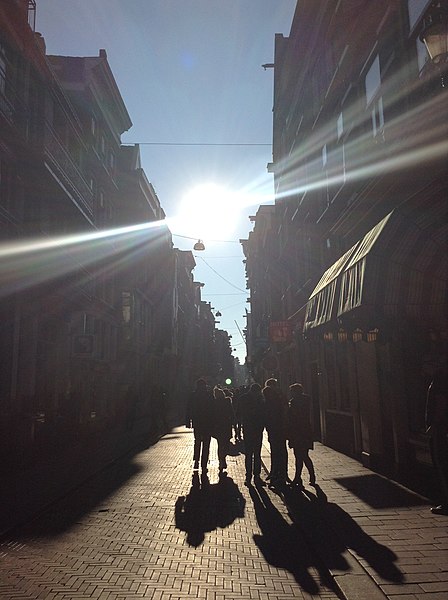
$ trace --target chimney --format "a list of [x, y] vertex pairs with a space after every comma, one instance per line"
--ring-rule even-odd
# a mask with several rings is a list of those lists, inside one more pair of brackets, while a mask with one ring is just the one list
[[36, 44], [43, 54], [44, 55], [46, 55], [46, 45], [45, 40], [42, 34], [38, 32], [35, 32], [34, 37], [35, 35], [35, 40]]
[[100, 58], [107, 59], [107, 54], [105, 49], [100, 49], [99, 52], [99, 56]]

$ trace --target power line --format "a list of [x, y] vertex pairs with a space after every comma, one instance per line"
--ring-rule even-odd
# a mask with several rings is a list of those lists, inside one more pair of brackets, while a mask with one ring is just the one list
[[[236, 240], [220, 240], [214, 239], [204, 238], [207, 242], [222, 243], [230, 243], [239, 244], [240, 242]], [[171, 232], [172, 237], [178, 237], [191, 240], [198, 240], [198, 237], [194, 237], [177, 234]]]
[[161, 146], [219, 146], [260, 146], [271, 147], [273, 143], [215, 143], [201, 142], [197, 143], [179, 142], [126, 142], [122, 145], [138, 145]]
[[225, 278], [212, 267], [207, 262], [204, 258], [200, 257], [199, 257], [211, 270], [228, 284], [239, 291], [243, 293], [247, 293], [245, 291], [235, 285], [231, 282]]

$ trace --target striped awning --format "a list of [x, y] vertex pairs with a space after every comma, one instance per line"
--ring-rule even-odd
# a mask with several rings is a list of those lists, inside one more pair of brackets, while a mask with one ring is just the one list
[[327, 270], [311, 294], [307, 305], [304, 326], [304, 331], [350, 316], [361, 313], [370, 318], [404, 316], [434, 323], [446, 322], [448, 310], [448, 226], [446, 218], [446, 201], [418, 210], [416, 206], [393, 210]]

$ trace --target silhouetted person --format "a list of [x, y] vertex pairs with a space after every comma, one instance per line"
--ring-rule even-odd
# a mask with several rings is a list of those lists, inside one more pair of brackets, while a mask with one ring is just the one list
[[262, 391], [265, 400], [266, 420], [266, 426], [271, 452], [271, 468], [269, 477], [271, 485], [276, 487], [285, 485], [287, 480], [287, 471], [288, 457], [286, 443], [286, 422], [288, 405], [286, 399], [278, 387], [277, 380], [272, 378], [267, 380]]
[[263, 432], [265, 425], [265, 403], [261, 388], [258, 383], [253, 383], [250, 387], [250, 391], [239, 397], [239, 405], [243, 430], [245, 454], [245, 465], [246, 473], [245, 484], [250, 485], [253, 474], [255, 484], [261, 484], [261, 453]]
[[196, 389], [190, 395], [187, 406], [186, 425], [193, 428], [194, 432], [194, 450], [193, 457], [195, 470], [199, 469], [199, 462], [200, 462], [203, 474], [207, 472], [209, 453], [211, 438], [213, 396], [204, 379], [198, 379], [196, 382]]
[[296, 383], [289, 386], [290, 394], [290, 404], [288, 409], [287, 430], [287, 436], [289, 443], [289, 447], [293, 449], [295, 460], [295, 476], [292, 483], [300, 488], [304, 488], [301, 476], [304, 463], [309, 473], [309, 481], [312, 486], [316, 482], [314, 467], [311, 459], [308, 453], [314, 446], [314, 439], [311, 421], [311, 400], [309, 396], [303, 393], [303, 388], [300, 383]]
[[448, 441], [447, 437], [448, 433], [448, 398], [447, 373], [446, 369], [440, 369], [435, 372], [432, 381], [428, 389], [426, 408], [426, 423], [427, 431], [430, 435], [430, 447], [432, 459], [440, 487], [442, 501], [440, 505], [431, 509], [434, 514], [448, 515]]
[[230, 397], [225, 395], [224, 391], [216, 386], [213, 391], [213, 436], [217, 438], [218, 448], [219, 470], [224, 471], [227, 467], [226, 458], [228, 453], [230, 440], [232, 433], [233, 410]]
[[241, 422], [240, 399], [240, 394], [238, 390], [236, 390], [231, 397], [232, 402], [233, 416], [233, 425], [234, 435], [235, 441], [241, 441]]

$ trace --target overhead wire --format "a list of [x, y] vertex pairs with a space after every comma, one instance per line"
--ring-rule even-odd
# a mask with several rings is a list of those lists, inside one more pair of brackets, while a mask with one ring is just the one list
[[161, 146], [215, 146], [219, 147], [234, 146], [267, 146], [271, 147], [273, 143], [238, 143], [234, 142], [228, 143], [221, 143], [199, 142], [124, 142], [123, 145], [138, 145]]
[[210, 269], [224, 281], [228, 284], [235, 289], [239, 290], [241, 292], [246, 294], [248, 292], [246, 292], [225, 278], [217, 271], [212, 267], [207, 262], [203, 257], [199, 257]]
[[[208, 242], [215, 242], [232, 243], [239, 244], [240, 242], [236, 240], [228, 240], [203, 238]], [[171, 233], [172, 236], [192, 240], [196, 240], [199, 238], [195, 237], [187, 236], [184, 235]]]

